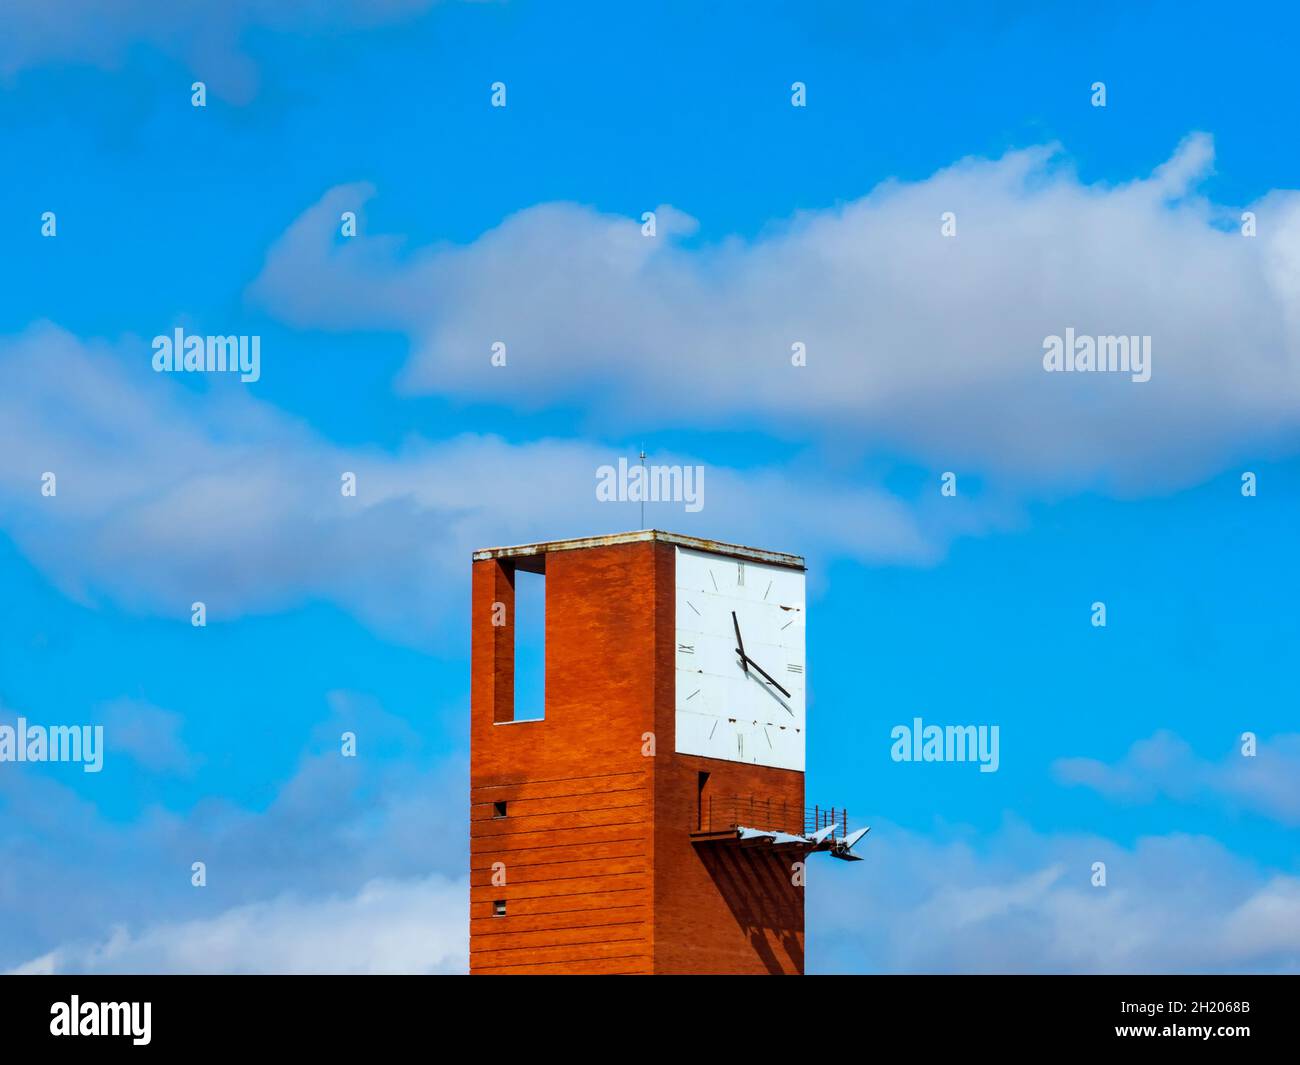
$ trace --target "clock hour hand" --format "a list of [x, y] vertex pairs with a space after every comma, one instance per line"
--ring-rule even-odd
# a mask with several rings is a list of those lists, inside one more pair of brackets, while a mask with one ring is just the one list
[[746, 655], [741, 648], [735, 649], [744, 662], [754, 667], [756, 671], [762, 675], [768, 682], [789, 699], [791, 696], [790, 692], [786, 689], [760, 666]]
[[737, 651], [741, 658], [742, 668], [748, 677], [748, 660], [743, 647], [743, 640], [740, 633], [736, 612], [732, 611], [733, 622], [738, 646]]

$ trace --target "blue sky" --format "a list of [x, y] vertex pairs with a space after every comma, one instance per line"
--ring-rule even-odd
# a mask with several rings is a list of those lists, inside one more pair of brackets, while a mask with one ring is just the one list
[[[647, 524], [805, 554], [809, 561], [809, 800], [844, 805], [873, 828], [866, 863], [815, 869], [808, 891], [810, 971], [1295, 970], [1300, 963], [1300, 750], [1294, 689], [1300, 473], [1300, 209], [1292, 10], [1280, 3], [1241, 6], [1228, 27], [1212, 5], [863, 5], [343, 3], [289, 17], [256, 0], [211, 7], [135, 0], [98, 24], [90, 1], [12, 4], [0, 20], [0, 221], [6, 265], [0, 309], [0, 717], [107, 724], [105, 771], [0, 764], [0, 969], [462, 969], [469, 550], [479, 546], [637, 527], [637, 504], [596, 504], [595, 467], [637, 453], [705, 466], [706, 506], [649, 505]], [[176, 329], [262, 336], [262, 379], [253, 384], [150, 371], [150, 338]], [[1066, 329], [1152, 336], [1152, 381], [1042, 373], [1042, 338]], [[1000, 726], [1000, 769], [891, 762], [889, 729], [913, 719]], [[356, 729], [364, 756], [339, 767], [341, 729]], [[358, 470], [358, 499], [338, 498], [339, 470]], [[338, 236], [340, 211], [358, 212], [359, 236]], [[190, 888], [191, 861], [208, 862], [209, 887]], [[43, 471], [59, 472], [58, 499], [40, 497]], [[1242, 731], [1260, 736], [1257, 759], [1237, 753]], [[488, 367], [495, 339], [508, 342], [508, 367]], [[188, 624], [194, 599], [209, 604], [207, 628]], [[791, 342], [808, 344], [808, 366], [789, 366]], [[488, 106], [493, 81], [506, 82], [508, 107]], [[957, 213], [957, 237], [940, 237], [941, 212]], [[957, 498], [939, 496], [943, 472], [958, 474]], [[193, 80], [208, 85], [207, 108], [190, 106]], [[791, 82], [807, 83], [807, 107], [790, 106]], [[645, 210], [657, 211], [658, 236], [640, 236]], [[41, 237], [43, 211], [57, 213], [58, 236]], [[1259, 495], [1242, 497], [1241, 472], [1257, 474]], [[1107, 628], [1089, 624], [1095, 600], [1107, 603]]]

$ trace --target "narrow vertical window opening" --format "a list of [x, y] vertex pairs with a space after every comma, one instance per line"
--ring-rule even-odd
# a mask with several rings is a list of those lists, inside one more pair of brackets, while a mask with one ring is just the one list
[[545, 574], [516, 568], [515, 577], [515, 638], [514, 721], [543, 719], [545, 715], [545, 647], [546, 595]]

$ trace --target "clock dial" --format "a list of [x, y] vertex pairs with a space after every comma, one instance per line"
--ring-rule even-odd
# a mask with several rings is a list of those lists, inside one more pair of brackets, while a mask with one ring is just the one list
[[805, 722], [805, 615], [804, 574], [797, 570], [679, 547], [676, 552], [676, 748], [677, 752], [803, 771], [804, 767]]

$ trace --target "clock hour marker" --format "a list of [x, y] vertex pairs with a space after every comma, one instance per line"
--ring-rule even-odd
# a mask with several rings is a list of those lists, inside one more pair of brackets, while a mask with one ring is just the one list
[[792, 673], [803, 674], [803, 669], [802, 665], [792, 663], [787, 665], [787, 670]]
[[718, 588], [716, 581], [716, 578], [712, 570], [710, 568], [709, 574], [714, 587], [717, 592]]
[[701, 689], [695, 689], [697, 690], [687, 697], [687, 701], [688, 701], [698, 695]]
[[712, 739], [717, 727], [718, 722], [715, 720], [712, 728], [709, 734], [709, 739]]
[[695, 650], [695, 645], [679, 643], [677, 648], [679, 652], [689, 654], [694, 654]]
[[773, 582], [769, 581], [769, 583], [763, 597], [763, 600], [766, 601], [770, 592]]
[[793, 625], [793, 618], [792, 620], [781, 627], [783, 632], [785, 628], [788, 628], [792, 623]]
[[737, 584], [740, 588], [744, 586], [745, 567], [743, 562], [737, 562], [738, 571]]
[[687, 604], [699, 617], [700, 613], [696, 607], [692, 604], [688, 599]]

